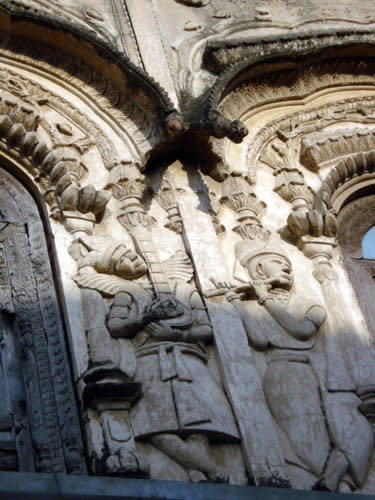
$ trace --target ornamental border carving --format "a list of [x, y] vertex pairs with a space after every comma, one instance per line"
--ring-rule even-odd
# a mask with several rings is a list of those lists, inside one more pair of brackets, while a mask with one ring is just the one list
[[[52, 209], [52, 216], [59, 217], [58, 208], [62, 210], [77, 210], [83, 213], [91, 212], [98, 214], [103, 211], [110, 198], [110, 193], [101, 190], [97, 191], [93, 186], [87, 186], [80, 188], [73, 179], [63, 161], [58, 156], [45, 142], [40, 139], [39, 135], [35, 130], [40, 118], [35, 114], [34, 110], [17, 99], [5, 96], [0, 98], [0, 136], [5, 140], [0, 142], [0, 150], [5, 147], [6, 151], [17, 148], [21, 156], [29, 160], [28, 166], [23, 160], [22, 165], [31, 167], [26, 169], [34, 180], [40, 187]], [[60, 207], [54, 206], [57, 201]], [[30, 121], [30, 114], [34, 119]]]
[[368, 152], [363, 152], [350, 156], [347, 159], [339, 161], [335, 166], [331, 168], [328, 174], [325, 178], [319, 191], [314, 201], [314, 208], [321, 211], [329, 211], [336, 212], [333, 207], [334, 196], [338, 189], [339, 188], [345, 189], [345, 184], [349, 181], [355, 178], [357, 181], [366, 174], [370, 174], [372, 185], [375, 178], [375, 149]]
[[[282, 57], [284, 65], [288, 68], [287, 74], [297, 66], [306, 63], [306, 57], [310, 57], [311, 64], [314, 58], [321, 57], [324, 52], [335, 47], [336, 57], [345, 57], [345, 51], [354, 47], [356, 54], [360, 54], [361, 46], [374, 47], [375, 43], [375, 37], [373, 33], [366, 29], [355, 30], [339, 30], [334, 33], [320, 32], [309, 34], [298, 33], [294, 35], [288, 35], [281, 38], [273, 36], [262, 40], [254, 39], [219, 41], [208, 41], [203, 57], [203, 63], [213, 72], [219, 75], [212, 87], [206, 102], [205, 115], [213, 127], [224, 118], [221, 114], [221, 103], [225, 97], [231, 91], [230, 86], [237, 81], [244, 79], [242, 75], [246, 70], [250, 71], [259, 64], [271, 62], [268, 70], [272, 71], [271, 64]], [[224, 130], [224, 134], [231, 139], [229, 123]], [[286, 61], [286, 57], [290, 57], [290, 61]], [[295, 60], [299, 57], [300, 61]]]
[[[12, 285], [14, 289], [14, 297], [16, 326], [23, 355], [23, 373], [31, 417], [31, 430], [35, 452], [38, 456], [38, 468], [40, 472], [66, 472], [77, 474], [85, 473], [86, 467], [83, 457], [83, 450], [75, 400], [70, 380], [69, 366], [66, 356], [61, 319], [57, 304], [55, 293], [55, 286], [46, 266], [46, 251], [43, 247], [44, 233], [40, 219], [36, 218], [35, 211], [29, 204], [23, 204], [16, 219], [13, 223], [6, 222], [2, 229], [6, 234], [2, 236], [7, 245], [7, 253], [14, 266], [20, 254], [26, 258], [22, 272], [12, 273]], [[14, 199], [20, 196], [19, 182], [9, 172], [5, 177], [7, 190]], [[32, 308], [39, 299], [40, 307], [30, 315]], [[25, 218], [28, 222], [25, 226]]]
[[[51, 29], [59, 29], [69, 33], [80, 41], [83, 40], [87, 42], [96, 49], [97, 53], [106, 59], [111, 59], [114, 64], [120, 69], [124, 78], [128, 77], [134, 86], [138, 87], [148, 94], [148, 101], [155, 104], [164, 116], [176, 112], [176, 110], [164, 89], [144, 70], [138, 67], [125, 55], [121, 52], [102, 40], [93, 29], [91, 30], [84, 26], [79, 26], [64, 17], [55, 15], [48, 12], [41, 12], [34, 7], [20, 5], [14, 0], [0, 0], [0, 13], [19, 19], [25, 20], [32, 23], [38, 23], [39, 30], [46, 26]], [[11, 21], [6, 24], [11, 25]]]
[[150, 149], [160, 142], [162, 135], [162, 130], [156, 126], [156, 119], [147, 114], [141, 106], [134, 101], [131, 96], [121, 90], [117, 85], [105, 78], [97, 71], [83, 61], [71, 56], [36, 43], [31, 47], [17, 46], [17, 41], [13, 40], [11, 45], [0, 42], [2, 46], [6, 45], [6, 48], [0, 49], [0, 54], [11, 62], [15, 61], [20, 62], [29, 67], [35, 67], [42, 70], [44, 74], [51, 74], [60, 80], [65, 81], [88, 96], [92, 102], [99, 103], [108, 114], [119, 123], [120, 127], [135, 139], [134, 144], [141, 156], [146, 156]]
[[[272, 136], [280, 135], [284, 138], [296, 136], [302, 132], [306, 133], [316, 131], [318, 121], [321, 128], [341, 119], [345, 118], [347, 120], [351, 117], [357, 121], [367, 124], [375, 124], [375, 97], [362, 97], [360, 98], [350, 98], [329, 104], [322, 105], [310, 110], [291, 113], [275, 120], [269, 122], [252, 138], [251, 147], [247, 159], [247, 165], [249, 169], [249, 176], [254, 179], [255, 175], [254, 169], [261, 153], [262, 145], [269, 141]], [[327, 118], [322, 119], [321, 116], [323, 111], [327, 114]], [[306, 119], [301, 123], [301, 115]], [[362, 113], [364, 108], [366, 108], [367, 114]], [[314, 171], [318, 169], [314, 168], [309, 169]]]

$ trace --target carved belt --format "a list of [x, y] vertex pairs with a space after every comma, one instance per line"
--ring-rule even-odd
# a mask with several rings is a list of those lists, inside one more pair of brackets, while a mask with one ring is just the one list
[[268, 364], [281, 361], [290, 362], [309, 363], [310, 359], [308, 355], [304, 353], [293, 351], [286, 351], [282, 352], [276, 352], [271, 354], [268, 360]]
[[161, 378], [162, 381], [167, 381], [176, 378], [181, 381], [192, 382], [193, 378], [182, 354], [189, 354], [199, 358], [204, 362], [208, 361], [203, 351], [198, 347], [193, 345], [182, 343], [173, 343], [165, 342], [141, 347], [136, 350], [136, 354], [137, 358], [155, 354], [158, 354], [159, 359]]

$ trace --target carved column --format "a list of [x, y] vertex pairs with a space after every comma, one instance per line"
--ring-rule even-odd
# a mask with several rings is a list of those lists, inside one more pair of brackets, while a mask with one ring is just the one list
[[367, 392], [364, 388], [372, 385], [375, 379], [374, 355], [367, 332], [355, 325], [352, 318], [352, 305], [347, 300], [347, 294], [338, 295], [338, 291], [350, 288], [350, 283], [340, 283], [346, 277], [340, 272], [340, 268], [334, 258], [334, 249], [337, 244], [335, 236], [337, 231], [335, 216], [328, 212], [324, 213], [313, 210], [303, 213], [291, 213], [288, 219], [288, 225], [290, 229], [298, 239], [298, 245], [305, 255], [313, 261], [314, 269], [313, 273], [315, 278], [321, 285], [329, 313], [324, 329], [328, 360], [328, 379], [327, 383], [330, 390], [340, 389], [353, 390], [359, 388], [358, 394], [365, 399]]
[[[216, 296], [207, 301], [207, 307], [213, 328], [218, 357], [227, 393], [239, 426], [246, 467], [256, 485], [289, 486], [289, 480], [284, 468], [284, 459], [276, 431], [265, 400], [261, 383], [248, 343], [247, 336], [240, 316], [235, 307], [222, 297]], [[199, 204], [198, 196], [190, 191], [180, 197], [179, 205], [184, 224], [184, 236], [187, 247], [193, 259], [196, 272], [196, 276], [203, 294], [210, 297], [212, 290], [212, 278], [220, 282], [228, 282], [230, 278], [227, 272], [210, 215], [196, 209]], [[237, 187], [236, 196], [229, 201], [229, 188], [223, 196], [237, 211], [239, 225], [235, 230], [243, 236], [258, 236], [266, 238], [269, 233], [261, 226], [258, 216], [264, 205], [256, 199], [255, 195], [244, 193], [241, 187], [244, 178], [229, 177], [226, 182]]]

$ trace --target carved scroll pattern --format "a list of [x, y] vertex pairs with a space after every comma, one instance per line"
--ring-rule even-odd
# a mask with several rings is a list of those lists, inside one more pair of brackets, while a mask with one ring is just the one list
[[[67, 365], [65, 359], [62, 363], [60, 350], [64, 351], [64, 342], [52, 316], [59, 313], [51, 295], [51, 283], [44, 283], [47, 279], [41, 268], [40, 263], [44, 265], [45, 255], [40, 246], [40, 234], [35, 234], [35, 238], [29, 243], [24, 225], [11, 224], [0, 234], [7, 242], [6, 252], [11, 272], [10, 277], [13, 295], [15, 318], [24, 360], [24, 377], [28, 401], [27, 405], [31, 413], [31, 432], [34, 446], [38, 459], [37, 470], [48, 472], [84, 472], [84, 467], [78, 447], [79, 435], [71, 417], [74, 405], [74, 397], [68, 384]], [[56, 399], [61, 403], [60, 416], [57, 409]], [[36, 257], [39, 263], [39, 270], [36, 266]], [[48, 331], [48, 343], [45, 331]], [[54, 362], [58, 364], [50, 369]], [[47, 298], [47, 304], [43, 303]]]

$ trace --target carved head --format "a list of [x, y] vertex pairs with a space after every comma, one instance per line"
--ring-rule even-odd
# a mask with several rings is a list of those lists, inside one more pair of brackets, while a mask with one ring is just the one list
[[251, 279], [266, 282], [274, 288], [282, 288], [290, 290], [293, 284], [293, 274], [291, 262], [283, 250], [276, 246], [271, 246], [265, 245], [263, 241], [243, 241], [236, 244], [235, 250], [236, 256], [240, 262], [247, 270]]
[[82, 260], [80, 263], [80, 267], [91, 266], [95, 268], [98, 273], [112, 274], [128, 280], [139, 278], [147, 272], [146, 264], [142, 258], [132, 250], [122, 243], [116, 242], [105, 245], [104, 249], [90, 251]]
[[125, 279], [133, 279], [138, 278], [142, 276], [147, 272], [147, 268], [145, 262], [140, 256], [130, 249], [125, 247], [124, 245], [121, 245], [121, 248], [116, 249], [112, 256], [112, 260], [113, 274], [114, 274]]

